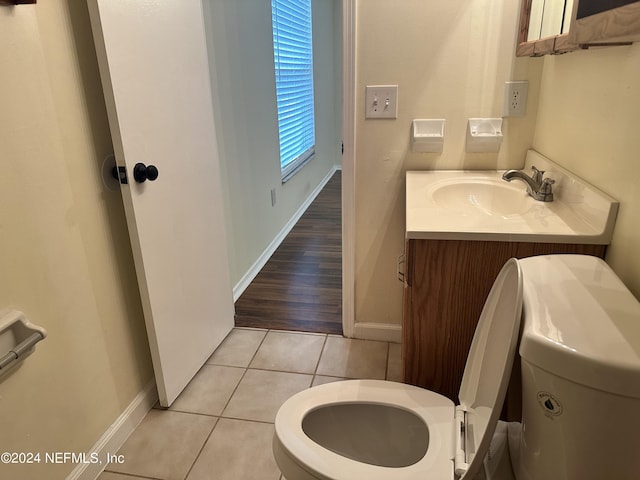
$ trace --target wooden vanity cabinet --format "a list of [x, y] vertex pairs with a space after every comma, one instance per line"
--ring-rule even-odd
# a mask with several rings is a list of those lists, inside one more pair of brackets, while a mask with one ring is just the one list
[[562, 253], [576, 253], [604, 257], [606, 245], [594, 245], [511, 242], [409, 239], [406, 243], [406, 253], [402, 354], [405, 383], [416, 385], [442, 394], [456, 402], [468, 352], [483, 305], [497, 275], [506, 261], [511, 257], [522, 258], [543, 254]]

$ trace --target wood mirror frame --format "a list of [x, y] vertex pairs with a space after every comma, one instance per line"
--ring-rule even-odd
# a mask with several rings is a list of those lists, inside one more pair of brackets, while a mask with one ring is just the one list
[[531, 56], [540, 56], [550, 54], [557, 54], [564, 53], [578, 49], [578, 45], [571, 44], [568, 39], [568, 33], [547, 37], [532, 41], [527, 41], [532, 4], [533, 0], [522, 0], [522, 4], [519, 22], [519, 26], [516, 50], [516, 57]]

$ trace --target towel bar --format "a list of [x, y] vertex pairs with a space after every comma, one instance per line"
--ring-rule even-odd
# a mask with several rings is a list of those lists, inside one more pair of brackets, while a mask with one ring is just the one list
[[28, 356], [34, 352], [36, 343], [44, 339], [47, 334], [45, 329], [29, 322], [23, 313], [15, 310], [6, 310], [0, 313], [0, 378], [4, 375]]

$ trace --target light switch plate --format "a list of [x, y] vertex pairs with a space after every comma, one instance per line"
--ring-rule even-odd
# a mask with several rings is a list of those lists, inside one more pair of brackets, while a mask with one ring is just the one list
[[398, 85], [371, 85], [366, 87], [366, 105], [365, 118], [397, 118]]

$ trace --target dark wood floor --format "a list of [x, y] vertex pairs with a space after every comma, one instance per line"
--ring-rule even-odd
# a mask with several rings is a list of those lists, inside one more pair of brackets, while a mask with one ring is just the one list
[[341, 243], [341, 175], [338, 170], [333, 176], [250, 285], [236, 302], [235, 325], [240, 326], [327, 333], [342, 334]]

